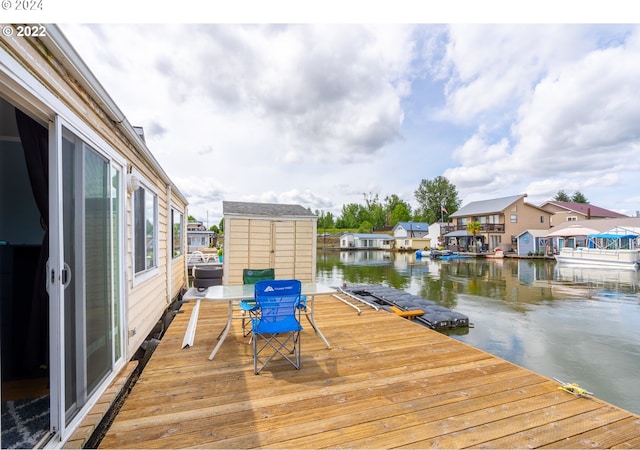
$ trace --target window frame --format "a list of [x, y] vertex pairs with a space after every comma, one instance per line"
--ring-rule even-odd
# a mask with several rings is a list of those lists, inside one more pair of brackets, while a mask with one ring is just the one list
[[[159, 274], [160, 273], [159, 262], [159, 232], [158, 228], [159, 222], [159, 197], [157, 189], [145, 178], [137, 172], [128, 175], [137, 177], [140, 183], [140, 187], [133, 192], [130, 199], [131, 206], [132, 242], [131, 261], [133, 286], [135, 286]], [[136, 253], [137, 249], [136, 218], [137, 209], [136, 208], [136, 195], [142, 190], [153, 196], [154, 205], [153, 230], [153, 235], [152, 240], [154, 252], [153, 253], [153, 261], [152, 265], [144, 269], [140, 271], [136, 271]], [[143, 218], [146, 224], [146, 214]], [[146, 202], [144, 208], [146, 213]]]
[[[172, 205], [171, 210], [171, 223], [170, 227], [171, 233], [171, 259], [173, 260], [180, 257], [184, 255], [185, 251], [184, 227], [185, 223], [184, 218], [184, 212]], [[180, 219], [180, 226], [178, 234], [179, 236], [179, 253], [176, 254], [176, 235], [175, 224], [176, 226], [175, 215], [179, 213]]]

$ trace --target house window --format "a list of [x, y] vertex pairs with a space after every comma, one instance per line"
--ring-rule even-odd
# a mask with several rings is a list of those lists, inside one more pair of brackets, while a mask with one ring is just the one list
[[567, 221], [577, 221], [577, 216], [568, 216], [567, 219]]
[[540, 223], [544, 223], [544, 216], [540, 216]]
[[157, 196], [148, 189], [143, 186], [134, 192], [134, 204], [133, 208], [134, 220], [134, 257], [135, 263], [134, 270], [136, 274], [141, 273], [153, 268], [157, 267], [157, 249], [158, 245], [157, 240]]
[[183, 233], [183, 214], [175, 209], [171, 209], [172, 219], [172, 240], [173, 258], [177, 257], [183, 254], [183, 241], [182, 237]]
[[518, 218], [517, 214], [511, 214], [510, 217], [510, 222], [512, 223], [516, 223], [518, 222], [517, 218]]

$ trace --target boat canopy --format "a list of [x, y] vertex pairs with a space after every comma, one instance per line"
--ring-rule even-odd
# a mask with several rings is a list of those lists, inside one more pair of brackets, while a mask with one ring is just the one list
[[639, 248], [638, 235], [636, 234], [619, 234], [607, 232], [602, 233], [592, 234], [588, 235], [588, 248], [611, 249], [628, 249], [633, 250]]
[[638, 237], [638, 235], [632, 234], [623, 235], [606, 233], [599, 233], [597, 234], [591, 234], [587, 237], [592, 238], [613, 239], [634, 239]]

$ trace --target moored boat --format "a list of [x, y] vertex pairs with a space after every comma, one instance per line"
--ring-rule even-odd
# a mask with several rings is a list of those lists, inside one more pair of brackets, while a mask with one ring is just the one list
[[485, 255], [486, 258], [501, 259], [505, 257], [504, 253], [502, 249], [498, 247], [498, 248], [495, 249], [494, 253]]
[[606, 267], [611, 267], [633, 269], [637, 269], [640, 264], [640, 250], [618, 249], [605, 249], [581, 247], [576, 248], [564, 247], [559, 254], [555, 255], [555, 259], [560, 263]]
[[640, 265], [640, 248], [638, 248], [638, 234], [622, 234], [607, 232], [608, 233], [592, 234], [588, 236], [588, 247], [581, 247], [575, 248], [569, 247], [565, 247], [554, 257], [558, 262], [576, 265], [588, 265], [606, 267], [624, 268], [637, 270]]

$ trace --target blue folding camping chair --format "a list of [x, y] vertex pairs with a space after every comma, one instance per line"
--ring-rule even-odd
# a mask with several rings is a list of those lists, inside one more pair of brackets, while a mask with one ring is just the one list
[[300, 369], [300, 332], [303, 328], [300, 323], [300, 314], [301, 282], [297, 280], [268, 280], [255, 283], [255, 297], [256, 305], [249, 312], [251, 317], [254, 360], [254, 371], [256, 375], [277, 355], [281, 356], [297, 369]]

